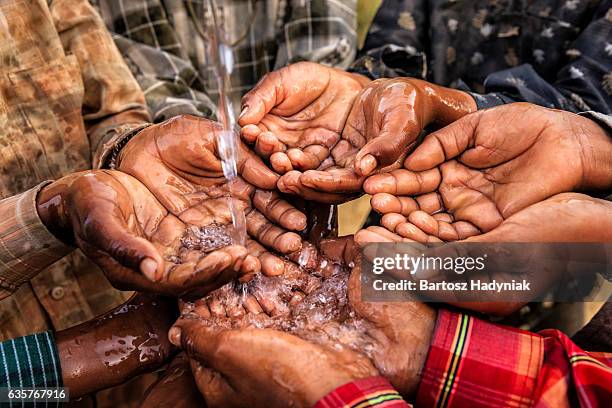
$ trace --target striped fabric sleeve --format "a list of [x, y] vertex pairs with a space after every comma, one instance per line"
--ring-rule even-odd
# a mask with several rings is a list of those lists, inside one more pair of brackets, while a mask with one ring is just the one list
[[314, 408], [364, 408], [368, 407], [385, 408], [408, 408], [412, 406], [407, 404], [400, 395], [384, 377], [372, 377], [351, 382], [339, 387], [318, 401]]
[[36, 206], [36, 197], [41, 188], [51, 182], [43, 182], [37, 186], [20, 194], [0, 200], [0, 251], [0, 299], [7, 297], [44, 268], [61, 258], [74, 249], [64, 244], [49, 232], [39, 217]]
[[50, 388], [59, 387], [63, 385], [59, 357], [53, 334], [49, 331], [5, 341], [0, 344], [0, 360], [2, 367], [0, 371], [0, 387], [13, 387], [17, 388], [30, 387], [45, 387]]
[[534, 406], [543, 407], [578, 406], [605, 406], [612, 394], [612, 354], [586, 353], [579, 348], [565, 335], [557, 330], [547, 330], [538, 334], [486, 322], [467, 315], [440, 310], [430, 348], [417, 393], [416, 406], [443, 407], [508, 407], [525, 408]]

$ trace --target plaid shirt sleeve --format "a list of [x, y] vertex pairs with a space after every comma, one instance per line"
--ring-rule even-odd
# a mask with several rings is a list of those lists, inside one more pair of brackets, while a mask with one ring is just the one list
[[51, 3], [50, 9], [55, 26], [59, 34], [66, 53], [75, 55], [81, 69], [84, 92], [82, 112], [91, 146], [94, 168], [101, 166], [116, 142], [127, 132], [150, 121], [149, 115], [145, 102], [144, 95], [118, 50], [102, 19], [88, 0], [58, 0]]
[[[583, 407], [602, 406], [611, 399], [612, 369], [612, 353], [587, 353], [574, 344], [566, 335], [557, 330], [546, 330], [538, 334], [509, 327], [493, 324], [462, 314], [441, 310], [438, 315], [435, 331], [417, 393], [416, 407], [488, 407], [544, 407], [579, 406]], [[321, 399], [314, 408], [349, 407], [405, 407], [409, 406], [384, 378], [374, 377], [343, 385]]]
[[416, 402], [417, 406], [456, 407], [525, 407], [592, 406], [605, 405], [604, 401], [609, 400], [612, 381], [612, 355], [589, 353], [582, 351], [564, 334], [556, 330], [544, 331], [538, 334], [490, 323], [462, 314], [440, 311], [433, 339], [421, 379]]
[[[0, 371], [0, 387], [22, 388], [27, 387], [41, 387], [52, 388], [61, 387], [63, 383], [61, 373], [60, 362], [55, 341], [51, 332], [45, 332], [5, 341], [0, 344], [0, 363], [2, 367]], [[12, 404], [10, 403], [1, 406], [22, 406], [22, 402]], [[59, 406], [59, 403], [50, 403], [49, 406]]]
[[402, 408], [412, 407], [407, 404], [399, 394], [385, 378], [381, 377], [372, 377], [351, 382], [341, 386], [330, 393], [317, 402], [314, 408], [363, 408], [367, 407]]
[[0, 200], [0, 248], [0, 299], [9, 296], [21, 286], [45, 267], [60, 259], [71, 251], [71, 247], [65, 245], [49, 232], [38, 216], [36, 205], [36, 197], [39, 190], [50, 182], [45, 182], [21, 194]]

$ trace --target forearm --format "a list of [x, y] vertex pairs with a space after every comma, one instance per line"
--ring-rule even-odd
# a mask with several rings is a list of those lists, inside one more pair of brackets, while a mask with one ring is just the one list
[[19, 195], [0, 200], [0, 213], [2, 217], [0, 221], [0, 299], [8, 296], [43, 269], [61, 258], [73, 250], [55, 237], [47, 228], [39, 216], [36, 203], [37, 196], [41, 188], [49, 183], [45, 182]]
[[462, 91], [437, 85], [433, 83], [417, 79], [407, 79], [422, 91], [426, 95], [429, 102], [429, 109], [430, 115], [424, 119], [425, 125], [433, 124], [440, 127], [445, 126], [453, 122], [470, 113], [475, 112], [478, 108], [473, 96], [469, 93]]
[[166, 334], [169, 327], [176, 317], [173, 307], [169, 307], [169, 302], [141, 297], [136, 297], [112, 311], [93, 320], [60, 332], [56, 334], [57, 348], [61, 363], [61, 368], [64, 386], [70, 389], [71, 398], [77, 398], [83, 395], [120, 384], [142, 373], [152, 371], [164, 363], [171, 351], [171, 347]]

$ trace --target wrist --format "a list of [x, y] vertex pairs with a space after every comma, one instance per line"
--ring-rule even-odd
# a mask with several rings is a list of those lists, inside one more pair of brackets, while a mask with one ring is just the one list
[[567, 115], [572, 115], [569, 121], [571, 125], [573, 132], [577, 137], [582, 165], [582, 176], [578, 188], [583, 191], [596, 190], [607, 190], [612, 189], [612, 136], [603, 128], [595, 122], [587, 118], [567, 113]]
[[72, 245], [74, 240], [71, 229], [69, 225], [64, 198], [66, 193], [73, 178], [73, 174], [54, 182], [43, 187], [38, 193], [36, 200], [36, 207], [40, 219], [47, 229], [57, 238], [63, 242]]
[[426, 81], [415, 79], [409, 79], [413, 84], [418, 87], [428, 100], [430, 112], [431, 112], [425, 125], [434, 124], [441, 127], [445, 126], [455, 121], [468, 114], [478, 110], [476, 102], [472, 96], [466, 92], [450, 88], [440, 86]]

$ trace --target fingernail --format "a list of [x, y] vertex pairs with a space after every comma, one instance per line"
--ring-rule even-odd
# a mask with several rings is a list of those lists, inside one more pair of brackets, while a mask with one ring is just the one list
[[363, 176], [367, 176], [371, 174], [376, 168], [377, 166], [377, 162], [374, 156], [373, 156], [369, 154], [365, 156], [361, 159], [360, 166], [361, 175]]
[[244, 115], [246, 115], [247, 112], [249, 107], [247, 106], [249, 105], [244, 105], [246, 106], [243, 106], [238, 119], [242, 119]]
[[152, 281], [156, 281], [156, 272], [158, 264], [157, 263], [154, 259], [150, 258], [146, 258], [140, 262], [140, 269], [143, 274], [150, 280]]
[[178, 326], [175, 326], [171, 327], [168, 333], [168, 338], [171, 343], [175, 346], [180, 347], [181, 345], [181, 330]]

